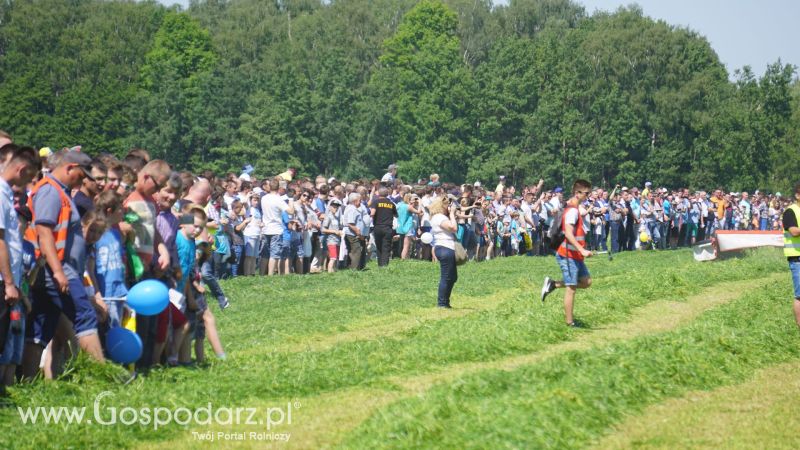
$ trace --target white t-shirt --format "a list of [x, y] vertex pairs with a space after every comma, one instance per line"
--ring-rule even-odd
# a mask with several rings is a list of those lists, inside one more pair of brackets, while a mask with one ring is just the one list
[[271, 193], [262, 197], [261, 201], [263, 226], [262, 233], [266, 235], [279, 235], [283, 233], [282, 211], [288, 211], [288, 206], [276, 193]]
[[248, 210], [248, 217], [252, 218], [245, 227], [243, 231], [243, 235], [247, 237], [258, 237], [261, 233], [261, 213], [259, 209], [255, 207], [250, 207]]
[[531, 205], [525, 201], [523, 201], [520, 208], [523, 213], [524, 217], [524, 221], [523, 226], [528, 229], [532, 228], [530, 222], [533, 222], [532, 211]]
[[[569, 208], [564, 215], [564, 224], [570, 224], [574, 226], [578, 223], [579, 215], [579, 208]], [[578, 233], [573, 230], [573, 235]]]
[[442, 229], [441, 224], [445, 221], [449, 221], [449, 218], [443, 214], [435, 214], [431, 219], [432, 232], [435, 246], [441, 246], [455, 251], [455, 233]]

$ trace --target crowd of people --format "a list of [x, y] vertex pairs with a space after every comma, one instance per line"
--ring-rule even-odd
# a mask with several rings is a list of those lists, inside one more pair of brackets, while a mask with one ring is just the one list
[[[136, 367], [141, 371], [156, 365], [189, 365], [204, 360], [204, 343], [207, 339], [217, 358], [226, 358], [208, 299], [216, 300], [220, 312], [232, 306], [218, 280], [238, 276], [302, 274], [364, 269], [371, 258], [380, 266], [388, 265], [392, 258], [434, 260], [442, 266], [437, 306], [450, 308], [450, 294], [457, 279], [456, 254], [463, 248], [466, 260], [477, 261], [518, 255], [543, 256], [556, 254], [548, 232], [567, 206], [562, 187], [544, 188], [544, 181], [517, 189], [500, 176], [496, 187], [485, 187], [479, 182], [458, 185], [440, 182], [438, 174], [409, 184], [397, 177], [398, 165], [392, 164], [380, 179], [341, 181], [334, 177], [298, 178], [294, 168], [273, 177], [256, 179], [252, 165], [243, 167], [241, 172], [222, 175], [173, 170], [165, 161], [153, 159], [145, 149], [131, 149], [122, 160], [104, 152], [92, 158], [79, 147], [37, 150], [14, 143], [9, 135], [0, 131], [0, 231], [0, 275], [5, 282], [4, 299], [0, 304], [0, 375], [5, 385], [43, 373], [47, 377], [58, 376], [68, 358], [82, 350], [98, 361], [105, 361], [104, 341], [107, 330], [130, 323], [134, 315], [124, 302], [129, 289], [140, 280], [158, 279], [179, 294], [158, 316], [135, 316], [135, 329], [144, 346]], [[647, 181], [642, 189], [617, 186], [610, 192], [594, 187], [572, 207], [581, 221], [588, 250], [629, 251], [639, 249], [666, 249], [689, 245], [712, 235], [715, 229], [781, 229], [781, 214], [790, 202], [779, 194], [707, 192], [655, 188]]]

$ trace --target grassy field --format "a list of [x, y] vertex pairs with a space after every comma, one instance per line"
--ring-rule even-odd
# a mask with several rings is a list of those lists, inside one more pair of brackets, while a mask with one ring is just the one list
[[[61, 380], [16, 387], [0, 409], [0, 448], [70, 448], [98, 447], [193, 448], [199, 446], [302, 448], [412, 448], [737, 447], [798, 448], [800, 441], [793, 434], [800, 391], [800, 335], [790, 313], [791, 279], [780, 251], [765, 250], [713, 263], [694, 263], [689, 251], [620, 254], [612, 262], [600, 257], [587, 262], [595, 280], [592, 289], [578, 294], [575, 313], [589, 328], [573, 330], [564, 325], [560, 293], [553, 294], [543, 306], [537, 297], [542, 277], [559, 275], [554, 259], [517, 257], [461, 266], [450, 310], [435, 309], [438, 267], [425, 262], [393, 262], [388, 268], [301, 277], [235, 279], [222, 284], [234, 307], [222, 313], [212, 305], [229, 358], [193, 368], [159, 369], [124, 386], [117, 381], [118, 370], [79, 358]], [[23, 424], [17, 409], [38, 406], [85, 406], [89, 424]], [[186, 425], [144, 423], [144, 416], [160, 407], [179, 417], [180, 407], [195, 412], [207, 407], [211, 410], [244, 408], [239, 424], [224, 413], [209, 425], [204, 416]], [[97, 424], [95, 408], [106, 423], [115, 407], [118, 424]], [[289, 435], [288, 442], [270, 441]]]

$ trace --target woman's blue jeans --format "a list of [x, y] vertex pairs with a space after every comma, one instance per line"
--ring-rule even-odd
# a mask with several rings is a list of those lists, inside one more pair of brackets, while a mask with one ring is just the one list
[[434, 252], [440, 264], [440, 279], [438, 291], [438, 306], [450, 306], [450, 297], [453, 287], [457, 280], [457, 269], [454, 250], [440, 246], [435, 246]]

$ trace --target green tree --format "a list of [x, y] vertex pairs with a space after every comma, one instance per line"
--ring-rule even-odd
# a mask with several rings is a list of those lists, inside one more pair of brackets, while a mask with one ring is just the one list
[[456, 15], [441, 2], [422, 0], [405, 15], [395, 34], [384, 42], [384, 52], [380, 58], [380, 66], [372, 76], [361, 109], [361, 116], [365, 125], [362, 136], [361, 160], [372, 173], [376, 173], [392, 162], [400, 162], [402, 176], [413, 178], [428, 175], [431, 170], [437, 170], [446, 180], [463, 181], [473, 150], [470, 131], [473, 125], [471, 98], [474, 84], [471, 73], [460, 55], [460, 44], [456, 33], [458, 24]]
[[141, 84], [142, 94], [138, 103], [134, 105], [135, 124], [131, 134], [131, 143], [152, 150], [153, 155], [185, 168], [192, 157], [203, 160], [210, 150], [208, 128], [218, 118], [213, 116], [213, 109], [208, 107], [214, 100], [208, 97], [207, 81], [216, 61], [208, 31], [201, 28], [197, 21], [184, 13], [169, 12], [164, 17], [154, 39], [153, 47], [146, 55], [141, 71]]

